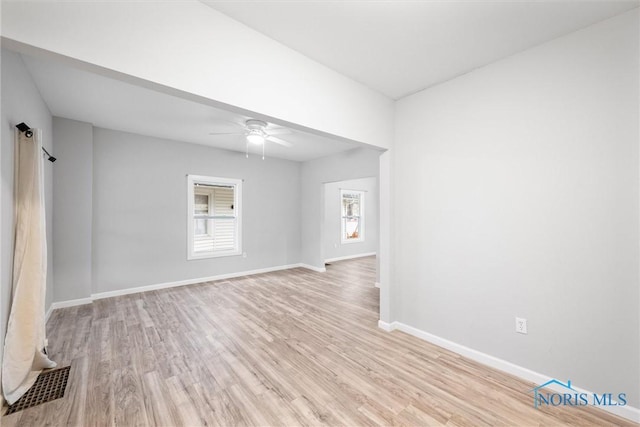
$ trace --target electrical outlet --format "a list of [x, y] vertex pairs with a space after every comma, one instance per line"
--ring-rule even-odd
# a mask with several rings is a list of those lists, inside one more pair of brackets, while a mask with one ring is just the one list
[[516, 332], [519, 333], [523, 334], [527, 334], [527, 319], [515, 317], [516, 325]]

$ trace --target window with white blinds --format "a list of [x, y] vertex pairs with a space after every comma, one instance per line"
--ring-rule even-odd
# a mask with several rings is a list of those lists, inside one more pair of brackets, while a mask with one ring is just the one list
[[364, 241], [364, 192], [356, 190], [341, 190], [340, 194], [341, 200], [341, 243], [354, 243]]
[[188, 247], [188, 259], [195, 259], [224, 256], [241, 255], [241, 191], [242, 181], [237, 179], [221, 178], [202, 176], [188, 175], [188, 234], [189, 238]]

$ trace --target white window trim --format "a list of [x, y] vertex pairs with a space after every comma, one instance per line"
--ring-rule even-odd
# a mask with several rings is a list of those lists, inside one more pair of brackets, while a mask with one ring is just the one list
[[[201, 189], [196, 189], [192, 183], [191, 187], [193, 190], [194, 196], [191, 200], [195, 202], [195, 195], [199, 194], [206, 195], [208, 199], [208, 212], [212, 212], [214, 207], [213, 198], [214, 192], [213, 188]], [[210, 223], [208, 220], [207, 225], [208, 232], [207, 235], [211, 237], [211, 231], [209, 228]], [[190, 235], [195, 241], [196, 236], [194, 233]], [[192, 219], [193, 217], [193, 211], [196, 205], [194, 205], [191, 211]], [[193, 221], [190, 222], [193, 228]], [[191, 244], [191, 248], [193, 248], [193, 244]]]
[[[360, 190], [356, 190], [340, 189], [340, 222], [341, 244], [345, 244], [360, 243], [364, 242], [365, 238], [365, 217], [366, 213], [365, 208], [365, 191]], [[356, 193], [360, 194], [360, 231], [358, 239], [346, 239], [345, 236], [344, 222], [344, 218], [342, 214], [342, 209], [343, 197], [344, 193]]]
[[[237, 256], [242, 254], [242, 184], [243, 180], [239, 179], [214, 177], [198, 175], [187, 175], [187, 260], [192, 260], [232, 256]], [[194, 223], [193, 219], [194, 205], [194, 187], [196, 183], [201, 183], [207, 185], [232, 185], [235, 187], [234, 192], [234, 208], [236, 220], [236, 245], [235, 250], [231, 251], [202, 253], [196, 253], [193, 251], [194, 243]]]

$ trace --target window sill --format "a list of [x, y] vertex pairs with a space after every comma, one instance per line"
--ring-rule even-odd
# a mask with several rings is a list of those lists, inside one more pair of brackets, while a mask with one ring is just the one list
[[362, 243], [365, 241], [364, 238], [359, 239], [345, 240], [341, 241], [341, 244], [349, 244], [358, 243]]
[[195, 260], [207, 259], [212, 258], [229, 257], [234, 256], [238, 256], [242, 255], [242, 251], [234, 251], [232, 252], [223, 252], [213, 253], [193, 254], [189, 254], [187, 258], [188, 261]]

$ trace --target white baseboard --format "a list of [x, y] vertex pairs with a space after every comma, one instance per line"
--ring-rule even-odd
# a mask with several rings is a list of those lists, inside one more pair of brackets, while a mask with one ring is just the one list
[[49, 322], [48, 321], [52, 313], [55, 308], [54, 309], [53, 302], [52, 304], [46, 312], [45, 315], [45, 324]]
[[135, 287], [112, 291], [103, 292], [92, 294], [91, 297], [64, 301], [54, 302], [46, 313], [45, 322], [48, 320], [53, 310], [63, 308], [92, 303], [95, 300], [144, 292], [188, 285], [212, 281], [222, 280], [239, 277], [266, 273], [302, 267], [316, 271], [323, 272], [326, 270], [302, 264], [292, 264], [245, 271], [192, 279]]
[[326, 272], [326, 268], [322, 268], [302, 263], [293, 264], [271, 267], [246, 271], [230, 273], [213, 276], [149, 285], [134, 287], [111, 291], [95, 293], [89, 297], [85, 298], [56, 302], [52, 303], [45, 316], [45, 322], [48, 320], [53, 310], [63, 308], [92, 303], [95, 300], [138, 293], [175, 287], [183, 286], [211, 281], [215, 281], [266, 273], [296, 268], [303, 268], [322, 273]]
[[51, 310], [54, 310], [59, 308], [63, 308], [70, 307], [92, 303], [93, 299], [92, 297], [87, 297], [89, 298], [83, 298], [52, 303]]
[[397, 322], [388, 323], [381, 320], [378, 320], [378, 327], [388, 332], [390, 332], [396, 329], [396, 325], [395, 325]]
[[327, 259], [326, 258], [325, 263], [335, 262], [340, 261], [359, 258], [373, 256], [377, 254], [376, 252], [371, 252], [369, 253], [365, 253], [352, 255], [333, 258]]
[[45, 324], [47, 323], [53, 311], [60, 308], [64, 308], [88, 304], [92, 303], [94, 298], [90, 296], [89, 298], [85, 298], [63, 301], [57, 302], [53, 302], [47, 311], [45, 315]]
[[300, 263], [300, 264], [296, 266], [303, 268], [304, 268], [317, 272], [322, 273], [326, 272], [326, 268], [322, 267], [316, 267], [308, 264]]
[[[379, 328], [389, 332], [395, 330], [399, 330], [456, 353], [473, 360], [537, 384], [543, 384], [553, 377], [539, 373], [504, 360], [453, 342], [397, 321], [389, 323], [379, 320], [378, 324]], [[635, 422], [640, 422], [640, 409], [629, 406], [602, 406], [597, 408]], [[566, 391], [558, 385], [552, 384], [547, 388], [559, 392]], [[592, 392], [573, 386], [578, 393], [594, 394]]]
[[300, 267], [302, 266], [298, 264], [293, 264], [291, 265], [286, 265], [252, 270], [240, 272], [230, 273], [213, 276], [170, 282], [123, 289], [119, 290], [103, 292], [92, 294], [93, 300], [108, 298], [125, 295], [163, 289], [188, 285], [212, 281], [224, 280], [227, 279], [266, 273]]

